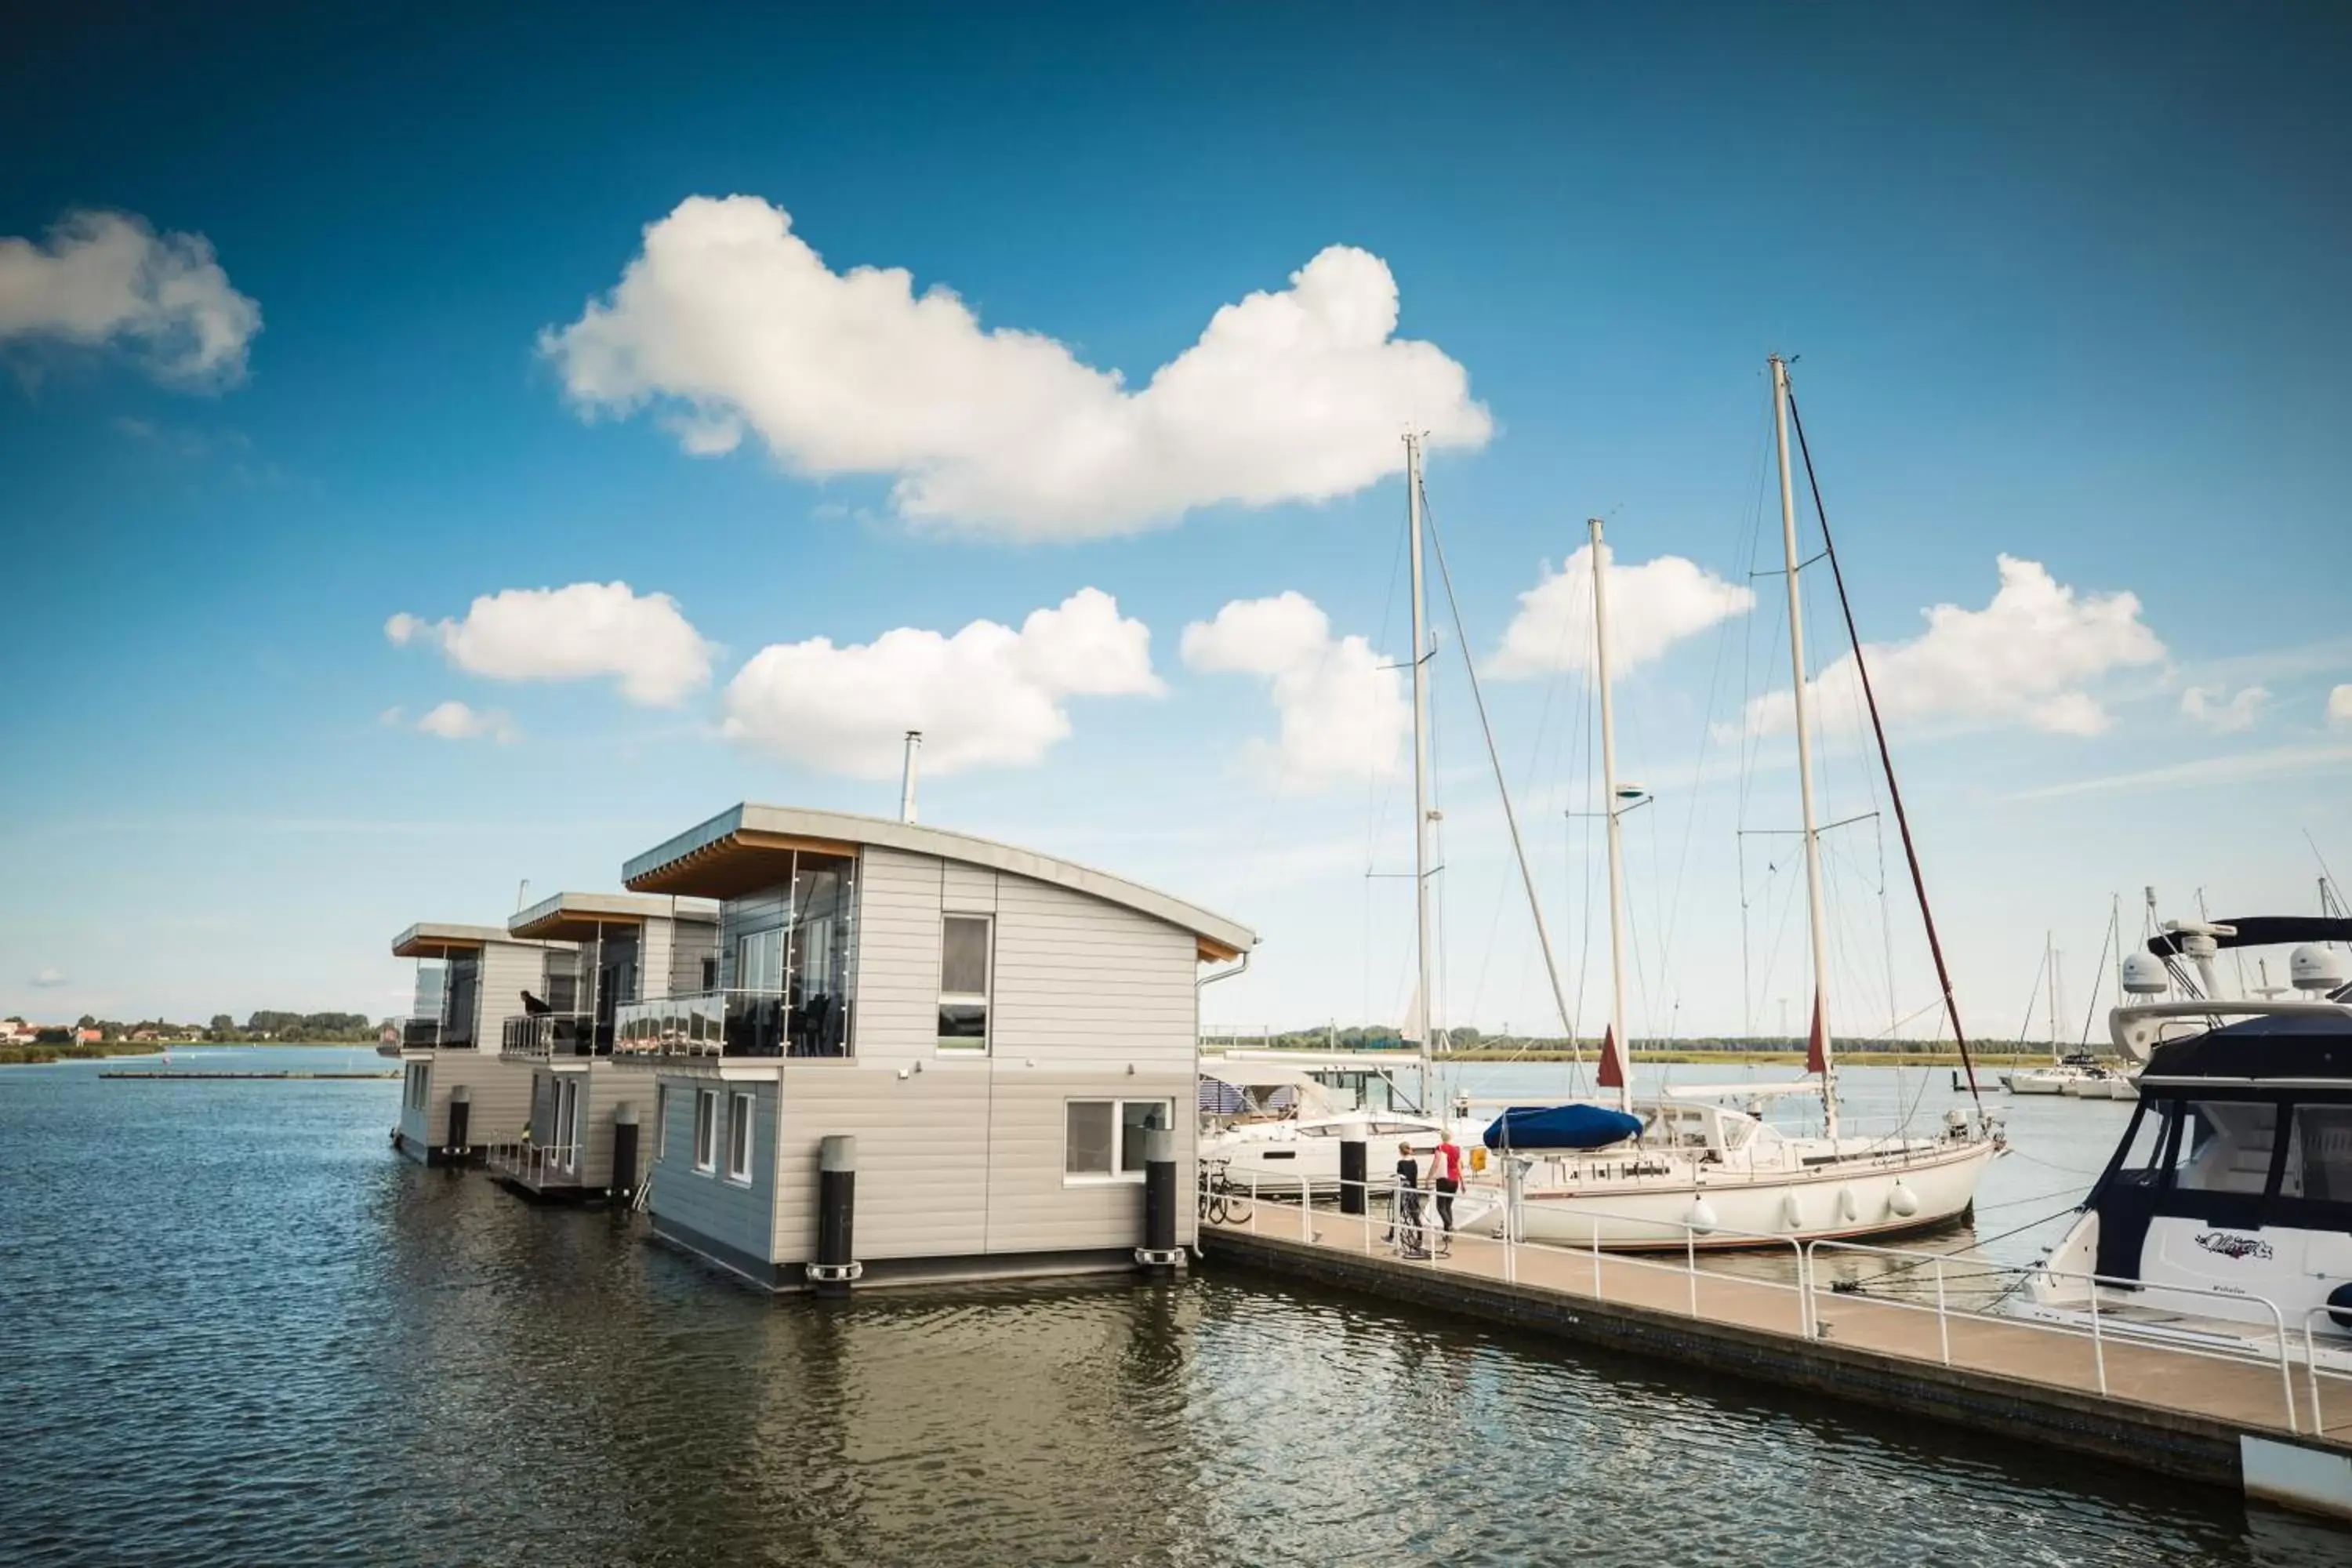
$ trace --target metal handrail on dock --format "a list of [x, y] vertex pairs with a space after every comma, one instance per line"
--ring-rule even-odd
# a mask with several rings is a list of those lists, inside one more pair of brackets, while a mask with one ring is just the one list
[[[2091, 1341], [2093, 1381], [2100, 1396], [2113, 1398], [2107, 1361], [2110, 1345], [2126, 1345], [2137, 1355], [2172, 1356], [2244, 1368], [2276, 1368], [2284, 1430], [2292, 1435], [2327, 1436], [2320, 1407], [2315, 1323], [2325, 1306], [2306, 1313], [2302, 1325], [2310, 1412], [2307, 1425], [2295, 1397], [2285, 1321], [2276, 1305], [2264, 1300], [2195, 1286], [2159, 1284], [1998, 1261], [1976, 1254], [1884, 1247], [1827, 1238], [1801, 1243], [1796, 1237], [1682, 1223], [1685, 1245], [1682, 1265], [1610, 1250], [1598, 1244], [1601, 1220], [1658, 1222], [1654, 1217], [1606, 1214], [1576, 1204], [1572, 1211], [1595, 1222], [1593, 1244], [1528, 1240], [1507, 1218], [1499, 1236], [1440, 1231], [1431, 1207], [1424, 1206], [1411, 1227], [1398, 1226], [1393, 1205], [1399, 1190], [1410, 1190], [1430, 1206], [1436, 1195], [1429, 1187], [1402, 1189], [1394, 1181], [1344, 1181], [1343, 1191], [1361, 1185], [1367, 1201], [1360, 1215], [1316, 1205], [1312, 1178], [1267, 1180], [1252, 1172], [1245, 1182], [1251, 1202], [1246, 1215], [1219, 1228], [1278, 1237], [1285, 1226], [1258, 1219], [1263, 1204], [1298, 1205], [1297, 1240], [1311, 1246], [1360, 1251], [1349, 1240], [1324, 1240], [1330, 1222], [1360, 1226], [1362, 1256], [1375, 1256], [1372, 1195], [1385, 1190], [1391, 1197], [1390, 1235], [1400, 1237], [1407, 1228], [1458, 1245], [1493, 1248], [1503, 1282], [1561, 1289], [1564, 1279], [1527, 1280], [1526, 1260], [1539, 1258], [1591, 1258], [1591, 1283], [1572, 1288], [1597, 1302], [1610, 1301], [1608, 1275], [1622, 1271], [1685, 1276], [1682, 1310], [1695, 1320], [1712, 1316], [1702, 1310], [1700, 1276], [1750, 1291], [1793, 1294], [1797, 1306], [1795, 1336], [1809, 1341], [1828, 1339], [1821, 1282], [1824, 1252], [1882, 1258], [1928, 1269], [1936, 1299], [1930, 1303], [1831, 1287], [1831, 1293], [1872, 1307], [1934, 1314], [1937, 1335], [1932, 1352], [1880, 1344], [1882, 1352], [1956, 1368], [1952, 1331], [1955, 1321]], [[2095, 1310], [2098, 1285], [2134, 1287], [2155, 1296], [2199, 1297], [2268, 1311], [2275, 1326], [2275, 1355], [2261, 1352], [2251, 1341], [2242, 1354], [2133, 1331], [2117, 1336]], [[1952, 1264], [2020, 1282], [2036, 1274], [2087, 1283], [2094, 1308], [2086, 1328], [1952, 1303], [1944, 1270]], [[1733, 1237], [1790, 1247], [1796, 1268], [1793, 1283], [1696, 1268], [1698, 1237]], [[2053, 1376], [2011, 1363], [1988, 1367], [1979, 1358], [1966, 1365], [2058, 1386], [2080, 1386], [2068, 1376]], [[1452, 1258], [1431, 1246], [1410, 1248], [1401, 1242], [1393, 1248], [1399, 1260], [1445, 1272]], [[1780, 1333], [1751, 1311], [1722, 1318]], [[1660, 1302], [1630, 1300], [1629, 1304], [1658, 1310]], [[2003, 1300], [2016, 1288], [2013, 1281], [1995, 1296]], [[1523, 1206], [1541, 1206], [1547, 1200], [1522, 1199]]]
[[577, 1184], [579, 1180], [578, 1158], [582, 1149], [577, 1143], [541, 1144], [525, 1141], [491, 1145], [486, 1153], [485, 1163], [492, 1174], [507, 1176], [536, 1188], [557, 1184]]

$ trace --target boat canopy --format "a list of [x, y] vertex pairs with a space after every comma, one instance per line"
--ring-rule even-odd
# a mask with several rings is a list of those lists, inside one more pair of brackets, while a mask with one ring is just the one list
[[1488, 1149], [1597, 1149], [1638, 1137], [1643, 1123], [1634, 1115], [1595, 1105], [1572, 1103], [1548, 1107], [1507, 1107], [1486, 1129], [1482, 1141]]
[[[2232, 934], [2213, 936], [2216, 947], [2225, 949], [2311, 943], [2352, 942], [2352, 918], [2324, 916], [2249, 917], [2213, 923], [2231, 928]], [[2149, 952], [2163, 959], [2181, 954], [2185, 932], [2165, 932], [2148, 938], [2146, 946]]]
[[2139, 1080], [2147, 1090], [2208, 1091], [2225, 1083], [2250, 1088], [2333, 1082], [2352, 1096], [2352, 1010], [2328, 1009], [2323, 1012], [2264, 1015], [2156, 1047]]

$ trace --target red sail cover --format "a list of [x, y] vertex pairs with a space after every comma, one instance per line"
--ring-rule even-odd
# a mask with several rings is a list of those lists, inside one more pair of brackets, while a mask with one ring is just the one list
[[1605, 1029], [1601, 1049], [1597, 1081], [1601, 1087], [1612, 1089], [1624, 1087], [1625, 1081], [1623, 1068], [1619, 1057], [1618, 1047], [1612, 1026]]
[[1814, 1000], [1808, 1046], [1806, 1070], [1811, 1073], [1823, 1073], [1826, 1069], [1825, 1049], [1826, 1046], [1826, 1029], [1822, 997], [1817, 994]]

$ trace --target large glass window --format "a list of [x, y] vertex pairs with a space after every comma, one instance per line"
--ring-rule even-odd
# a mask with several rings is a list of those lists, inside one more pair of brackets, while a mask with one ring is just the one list
[[668, 1093], [667, 1085], [657, 1083], [656, 1089], [655, 1124], [655, 1145], [654, 1158], [657, 1163], [667, 1158]]
[[2185, 1110], [2189, 1120], [2182, 1131], [2176, 1187], [2180, 1191], [2261, 1194], [2266, 1187], [2279, 1107], [2269, 1103], [2213, 1101], [2189, 1103]]
[[2284, 1184], [2293, 1195], [2314, 1201], [2338, 1203], [2352, 1202], [2352, 1106], [2305, 1105], [2295, 1108], [2293, 1145]]
[[942, 921], [940, 997], [939, 1006], [938, 1044], [944, 1049], [986, 1050], [989, 1039], [988, 1024], [992, 921], [986, 916], [948, 915]]
[[442, 1045], [464, 1047], [476, 1044], [475, 1024], [478, 1012], [480, 959], [478, 952], [451, 953], [446, 962], [445, 995], [442, 1010]]

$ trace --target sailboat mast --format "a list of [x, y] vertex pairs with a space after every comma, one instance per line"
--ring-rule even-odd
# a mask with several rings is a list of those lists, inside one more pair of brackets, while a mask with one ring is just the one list
[[1430, 851], [1429, 839], [1428, 672], [1420, 444], [1417, 434], [1406, 434], [1412, 641], [1411, 674], [1413, 714], [1414, 868], [1416, 936], [1416, 982], [1424, 1098], [1429, 1094], [1429, 1070], [1434, 1008], [1431, 986]]
[[1792, 697], [1797, 744], [1814, 992], [1811, 1026], [1817, 1045], [1827, 1135], [1834, 1141], [1840, 1131], [1835, 1077], [1829, 1018], [1824, 910], [1808, 703], [1797, 542], [1789, 442], [1787, 365], [1776, 353], [1770, 359], [1792, 672]]
[[1606, 835], [1612, 974], [1611, 1039], [1602, 1048], [1622, 1053], [1616, 1065], [1621, 1080], [1618, 1089], [1620, 1109], [1631, 1112], [1630, 1047], [1624, 1012], [1625, 985], [1621, 822], [1614, 754], [1613, 714], [1607, 616], [1606, 559], [1601, 520], [1588, 520], [1591, 546]]

